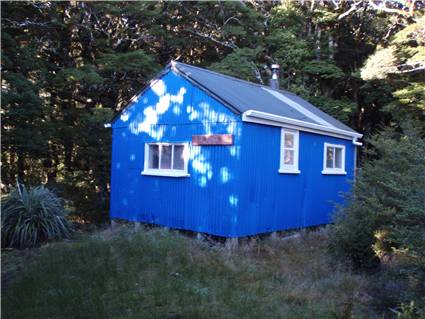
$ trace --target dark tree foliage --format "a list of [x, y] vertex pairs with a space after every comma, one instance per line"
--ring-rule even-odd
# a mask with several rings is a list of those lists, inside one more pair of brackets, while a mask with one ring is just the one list
[[[399, 127], [408, 117], [423, 121], [423, 76], [421, 71], [423, 52], [423, 23], [420, 0], [388, 8], [374, 6], [375, 2], [323, 1], [244, 2], [2, 2], [2, 136], [2, 182], [4, 187], [14, 184], [17, 176], [22, 183], [47, 183], [68, 200], [74, 215], [82, 221], [101, 222], [107, 218], [111, 132], [103, 127], [156, 72], [172, 59], [205, 67], [255, 82], [267, 84], [272, 62], [281, 64], [281, 87], [299, 94], [327, 112], [368, 136], [387, 126]], [[382, 58], [391, 53], [389, 61]]]
[[[363, 268], [375, 267], [380, 264], [386, 276], [382, 282], [382, 290], [385, 290], [384, 283], [393, 283], [398, 295], [396, 299], [403, 301], [408, 305], [413, 299], [417, 308], [425, 315], [425, 249], [425, 133], [424, 128], [413, 128], [409, 126], [404, 129], [404, 133], [392, 131], [386, 131], [370, 141], [374, 148], [373, 155], [377, 158], [366, 163], [357, 178], [353, 193], [349, 198], [346, 206], [341, 208], [335, 219], [335, 224], [332, 229], [332, 237], [331, 249], [339, 256], [350, 259], [355, 266]], [[388, 298], [385, 294], [381, 293], [381, 297]]]

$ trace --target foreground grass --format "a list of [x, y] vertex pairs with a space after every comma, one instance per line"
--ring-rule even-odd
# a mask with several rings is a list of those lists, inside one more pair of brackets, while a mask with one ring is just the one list
[[5, 318], [253, 318], [370, 318], [362, 293], [365, 283], [365, 279], [348, 271], [331, 260], [326, 253], [327, 236], [325, 231], [308, 233], [299, 238], [289, 240], [267, 239], [242, 243], [236, 250], [230, 252], [219, 244], [211, 245], [171, 232], [157, 230], [142, 230], [136, 233], [126, 229], [109, 239], [104, 236], [95, 236], [72, 243], [57, 244], [44, 249], [37, 258], [10, 283], [2, 295], [2, 313]]

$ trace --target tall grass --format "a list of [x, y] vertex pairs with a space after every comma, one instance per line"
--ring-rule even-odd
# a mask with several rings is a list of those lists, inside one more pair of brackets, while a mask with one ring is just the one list
[[136, 232], [126, 231], [111, 239], [95, 237], [75, 243], [63, 243], [44, 248], [42, 254], [3, 294], [3, 315], [9, 318], [232, 318], [369, 318], [361, 293], [364, 279], [331, 262], [325, 255], [326, 242], [323, 234], [310, 234], [300, 239], [285, 241], [279, 239], [242, 243], [237, 250], [230, 252], [220, 245], [213, 246], [169, 232], [158, 230]]
[[71, 235], [72, 229], [72, 225], [66, 218], [66, 212], [63, 206], [63, 200], [50, 190], [42, 186], [33, 187], [28, 190], [25, 186], [18, 183], [16, 188], [3, 198], [1, 207], [2, 213], [1, 218], [2, 242], [2, 246], [22, 248], [29, 247], [33, 247], [49, 240], [67, 238]]

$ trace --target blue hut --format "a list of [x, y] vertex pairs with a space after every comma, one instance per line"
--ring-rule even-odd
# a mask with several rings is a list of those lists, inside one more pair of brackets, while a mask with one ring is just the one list
[[[334, 204], [342, 201], [339, 193], [348, 191], [355, 172], [357, 139], [363, 136], [291, 92], [252, 83], [197, 67], [173, 61], [162, 70], [141, 93], [134, 97], [126, 108], [114, 118], [111, 124], [113, 132], [110, 217], [159, 225], [231, 238], [329, 223]], [[277, 81], [275, 69], [271, 83]]]

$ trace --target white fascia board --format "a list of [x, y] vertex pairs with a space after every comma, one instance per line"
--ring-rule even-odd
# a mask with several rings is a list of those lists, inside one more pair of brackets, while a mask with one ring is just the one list
[[246, 110], [242, 115], [242, 120], [245, 122], [249, 122], [274, 126], [290, 128], [314, 133], [324, 135], [332, 136], [345, 139], [352, 140], [355, 145], [355, 143], [357, 138], [361, 138], [363, 135], [359, 133], [347, 131], [333, 127], [330, 127], [298, 120], [276, 115], [269, 113], [253, 110]]

